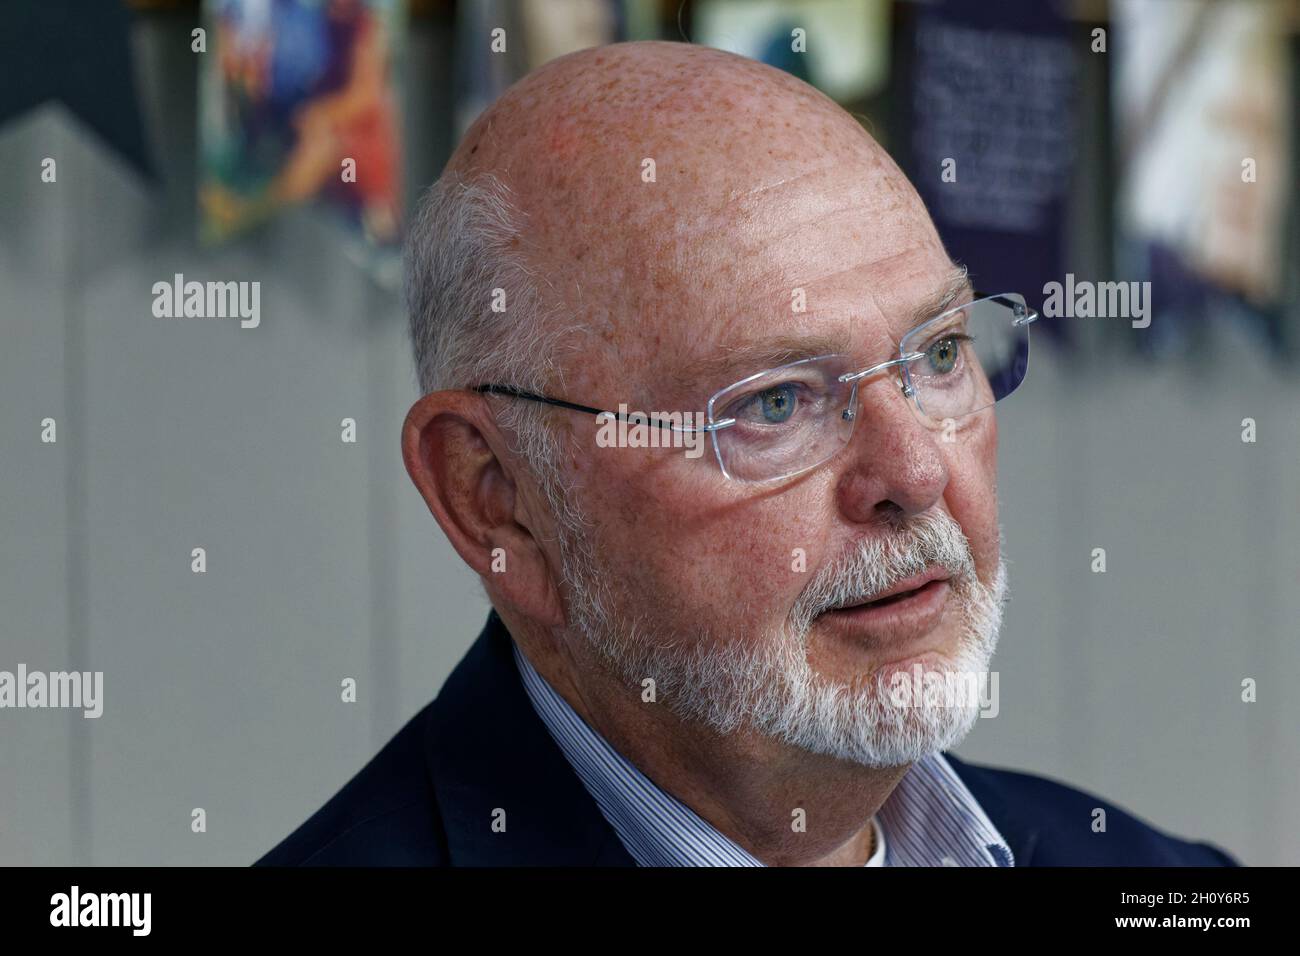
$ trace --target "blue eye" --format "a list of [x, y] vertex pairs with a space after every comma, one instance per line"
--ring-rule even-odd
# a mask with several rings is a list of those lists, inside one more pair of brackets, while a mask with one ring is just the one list
[[763, 416], [766, 421], [773, 424], [783, 423], [790, 418], [794, 411], [796, 403], [794, 392], [795, 385], [788, 383], [765, 390], [757, 396], [761, 403]]
[[969, 340], [969, 336], [963, 335], [949, 335], [935, 342], [925, 351], [930, 365], [934, 371], [944, 374], [952, 371], [960, 354], [960, 341]]

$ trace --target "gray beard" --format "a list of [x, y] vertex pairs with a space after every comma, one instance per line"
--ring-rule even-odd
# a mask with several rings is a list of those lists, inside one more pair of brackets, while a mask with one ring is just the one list
[[867, 599], [937, 563], [949, 571], [951, 592], [957, 603], [962, 626], [955, 654], [924, 666], [923, 676], [971, 681], [987, 674], [996, 646], [1006, 592], [1006, 565], [1000, 557], [992, 586], [978, 581], [968, 540], [952, 517], [936, 512], [901, 521], [891, 537], [858, 542], [846, 555], [820, 569], [801, 594], [784, 625], [756, 640], [696, 630], [681, 634], [645, 616], [622, 613], [607, 576], [598, 575], [591, 537], [570, 523], [561, 521], [560, 542], [571, 622], [611, 673], [639, 692], [647, 678], [654, 680], [656, 698], [684, 722], [700, 724], [722, 735], [749, 730], [806, 751], [876, 768], [903, 766], [957, 745], [972, 730], [981, 710], [975, 694], [939, 699], [925, 695], [901, 701], [883, 667], [864, 682], [843, 683], [816, 673], [808, 662], [808, 634], [817, 615], [835, 606]]

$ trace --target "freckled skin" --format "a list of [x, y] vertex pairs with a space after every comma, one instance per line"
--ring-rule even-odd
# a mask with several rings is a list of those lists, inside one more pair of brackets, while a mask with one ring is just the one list
[[[472, 126], [447, 168], [460, 176], [490, 171], [508, 182], [527, 217], [526, 257], [551, 283], [559, 305], [585, 328], [564, 361], [562, 398], [590, 405], [659, 411], [701, 410], [712, 393], [759, 368], [745, 368], [729, 380], [675, 384], [675, 370], [752, 337], [847, 330], [860, 368], [894, 357], [910, 311], [941, 287], [952, 265], [914, 188], [856, 120], [807, 84], [753, 61], [686, 44], [636, 43], [583, 51], [549, 63], [513, 86]], [[850, 445], [818, 469], [773, 487], [724, 480], [710, 449], [694, 460], [673, 449], [601, 449], [592, 417], [559, 410], [552, 419], [581, 449], [566, 466], [585, 511], [595, 519], [600, 568], [618, 585], [623, 605], [690, 634], [695, 627], [740, 639], [780, 626], [813, 573], [857, 539], [879, 535], [896, 516], [941, 509], [956, 519], [970, 540], [980, 580], [989, 585], [997, 568], [996, 423], [991, 411], [974, 417], [949, 444], [918, 420], [893, 376], [881, 375], [862, 384], [860, 414]], [[640, 703], [639, 688], [620, 687], [595, 664], [579, 636], [569, 633], [560, 607], [554, 527], [530, 478], [495, 431], [485, 398], [453, 400], [482, 430], [504, 477], [432, 509], [462, 556], [480, 573], [505, 622], [542, 673], [592, 724], [654, 779], [769, 863], [861, 863], [868, 821], [906, 769], [871, 770], [800, 752], [752, 734], [715, 738]], [[531, 539], [512, 575], [489, 574], [484, 552], [505, 532], [485, 521], [457, 520], [444, 512], [486, 510], [479, 499], [499, 493]], [[813, 668], [839, 681], [862, 680], [884, 662], [870, 644], [849, 645], [814, 628], [808, 651]], [[437, 393], [418, 402], [408, 422], [408, 447], [449, 402]], [[950, 613], [929, 639], [937, 652], [956, 648], [956, 618]], [[458, 481], [411, 471], [427, 498]], [[804, 807], [816, 825], [800, 836], [789, 832], [790, 807]], [[791, 314], [791, 289], [806, 290], [808, 313]], [[794, 548], [806, 550], [808, 573], [790, 570]], [[642, 160], [655, 159], [656, 183], [642, 182]]]

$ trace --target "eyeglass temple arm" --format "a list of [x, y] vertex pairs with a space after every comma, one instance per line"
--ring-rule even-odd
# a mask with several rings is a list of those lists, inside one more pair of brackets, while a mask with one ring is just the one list
[[735, 419], [726, 419], [701, 426], [690, 426], [676, 425], [671, 422], [646, 417], [644, 422], [632, 420], [635, 413], [625, 414], [547, 397], [539, 394], [502, 385], [484, 384], [473, 388], [475, 392], [498, 394], [542, 403], [600, 416], [605, 415], [632, 424], [651, 424], [671, 431], [692, 433], [697, 432], [708, 432], [734, 424]]
[[1012, 309], [1016, 314], [1012, 324], [1018, 326], [1028, 325], [1040, 317], [1036, 310], [1009, 297], [1009, 294], [998, 294], [976, 291], [974, 293], [976, 300], [985, 299], [991, 299], [1006, 307]]

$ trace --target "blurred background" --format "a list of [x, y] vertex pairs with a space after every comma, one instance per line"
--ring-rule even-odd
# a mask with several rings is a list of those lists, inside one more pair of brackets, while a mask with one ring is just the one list
[[[0, 864], [248, 864], [305, 820], [431, 698], [482, 627], [488, 603], [407, 480], [397, 447], [401, 420], [417, 394], [399, 289], [402, 222], [471, 120], [518, 75], [570, 50], [626, 39], [688, 40], [757, 57], [807, 79], [852, 111], [910, 172], [953, 254], [988, 291], [1021, 291], [1038, 307], [1052, 282], [1151, 282], [1150, 326], [1074, 313], [1038, 324], [1027, 386], [1001, 407], [1001, 499], [1012, 596], [999, 652], [1000, 714], [980, 723], [959, 752], [964, 758], [1042, 773], [1098, 793], [1173, 833], [1213, 840], [1250, 864], [1299, 863], [1300, 728], [1300, 377], [1300, 233], [1296, 209], [1300, 10], [1294, 2], [1166, 0], [945, 2], [874, 0], [399, 2], [395, 0], [228, 0], [131, 3], [15, 0], [0, 15], [0, 670], [103, 670], [104, 716], [53, 710], [0, 710]], [[260, 281], [260, 323], [159, 319], [154, 284], [183, 280]], [[193, 548], [205, 549], [206, 571], [192, 571]]]

